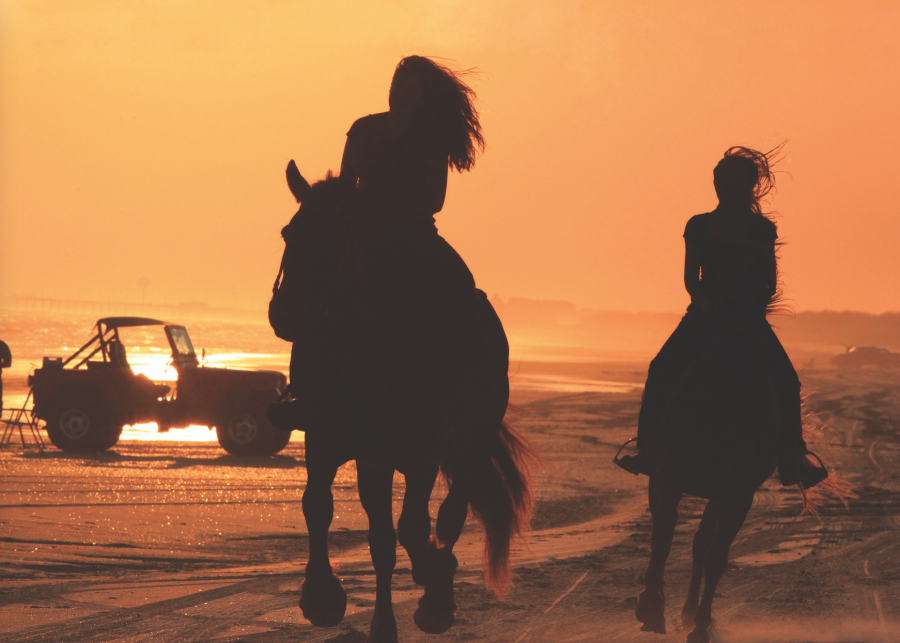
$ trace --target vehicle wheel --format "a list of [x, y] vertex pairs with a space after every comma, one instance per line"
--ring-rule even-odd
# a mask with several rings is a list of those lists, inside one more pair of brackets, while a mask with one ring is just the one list
[[46, 423], [46, 430], [51, 443], [60, 449], [69, 452], [95, 453], [104, 451], [112, 447], [117, 443], [124, 428], [122, 425], [116, 425], [95, 412], [90, 407], [73, 405], [60, 412], [52, 415]]
[[270, 424], [263, 409], [239, 409], [225, 415], [216, 427], [216, 435], [221, 446], [229, 453], [235, 455], [259, 455], [268, 456], [276, 454], [284, 448], [290, 440], [291, 432], [279, 430]]

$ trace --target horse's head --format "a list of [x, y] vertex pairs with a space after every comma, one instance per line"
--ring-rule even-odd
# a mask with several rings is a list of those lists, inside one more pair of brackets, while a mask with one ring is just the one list
[[286, 245], [280, 269], [273, 288], [273, 297], [269, 310], [269, 320], [278, 336], [288, 341], [296, 341], [308, 327], [312, 316], [321, 313], [324, 295], [337, 270], [341, 249], [341, 201], [348, 193], [345, 184], [329, 171], [325, 179], [310, 185], [299, 172], [295, 163], [292, 159], [285, 170], [289, 187], [301, 207], [281, 233]]
[[286, 173], [288, 185], [297, 202], [301, 205], [300, 209], [288, 225], [281, 232], [286, 241], [290, 239], [297, 240], [302, 238], [311, 243], [328, 243], [324, 236], [333, 237], [334, 233], [326, 231], [334, 228], [340, 215], [339, 203], [349, 194], [348, 186], [329, 170], [325, 179], [320, 180], [311, 185], [300, 173], [294, 161], [292, 159], [287, 166]]

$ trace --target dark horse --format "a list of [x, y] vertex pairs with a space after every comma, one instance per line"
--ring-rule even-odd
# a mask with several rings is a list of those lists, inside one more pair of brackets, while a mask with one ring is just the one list
[[693, 561], [690, 585], [682, 613], [683, 624], [695, 626], [688, 636], [688, 643], [705, 643], [710, 640], [711, 608], [717, 585], [725, 571], [729, 550], [749, 511], [756, 491], [776, 470], [780, 423], [779, 406], [772, 383], [760, 356], [764, 349], [752, 324], [744, 320], [721, 320], [718, 338], [695, 361], [682, 378], [666, 410], [666, 442], [649, 463], [649, 501], [653, 521], [650, 560], [636, 611], [645, 631], [665, 633], [663, 578], [665, 565], [671, 546], [678, 516], [677, 509], [683, 493], [708, 499], [692, 547]]
[[[472, 323], [459, 331], [466, 344], [455, 348], [464, 358], [450, 359], [441, 334], [432, 328], [443, 303], [420, 291], [391, 293], [352, 270], [359, 238], [346, 187], [330, 175], [310, 188], [291, 161], [295, 179], [288, 182], [302, 207], [282, 233], [287, 246], [270, 308], [270, 320], [279, 337], [294, 342], [290, 369], [292, 401], [272, 408], [275, 424], [306, 431], [307, 484], [302, 501], [310, 539], [310, 550], [300, 602], [304, 616], [316, 626], [335, 626], [343, 619], [347, 597], [331, 567], [326, 536], [333, 516], [332, 484], [339, 466], [353, 459], [357, 464], [359, 497], [370, 522], [368, 540], [376, 576], [376, 601], [369, 642], [397, 641], [397, 629], [391, 605], [391, 581], [398, 539], [409, 555], [414, 582], [425, 587], [413, 620], [424, 632], [443, 633], [454, 623], [453, 575], [458, 563], [452, 552], [470, 508], [485, 528], [485, 577], [498, 593], [509, 583], [509, 549], [511, 539], [527, 521], [532, 501], [527, 469], [530, 448], [503, 421], [509, 397], [508, 368], [509, 348], [501, 322], [483, 292], [471, 289]], [[432, 536], [428, 504], [439, 470], [450, 484]], [[405, 475], [406, 489], [396, 535], [392, 515], [392, 481], [395, 470]]]

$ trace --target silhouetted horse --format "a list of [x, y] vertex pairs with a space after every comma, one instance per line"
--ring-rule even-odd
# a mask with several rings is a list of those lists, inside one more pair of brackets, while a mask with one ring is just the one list
[[[470, 508], [485, 527], [485, 573], [488, 583], [501, 593], [509, 581], [509, 548], [511, 539], [526, 523], [532, 503], [526, 463], [532, 451], [503, 421], [509, 397], [508, 368], [509, 348], [501, 322], [483, 292], [471, 289], [472, 327], [459, 330], [467, 345], [455, 347], [466, 359], [448, 359], [445, 338], [434, 327], [434, 317], [444, 310], [429, 292], [392, 290], [355, 272], [354, 209], [347, 206], [348, 190], [332, 175], [310, 187], [291, 163], [295, 179], [289, 183], [302, 208], [283, 232], [286, 245], [281, 274], [270, 308], [270, 318], [278, 336], [294, 342], [290, 369], [292, 402], [289, 407], [293, 425], [306, 432], [307, 484], [302, 501], [310, 539], [310, 551], [300, 603], [304, 616], [317, 626], [336, 626], [344, 616], [346, 596], [331, 568], [326, 540], [333, 513], [332, 484], [339, 465], [356, 460], [360, 501], [369, 518], [369, 544], [376, 575], [376, 602], [369, 642], [397, 641], [397, 630], [391, 606], [391, 577], [397, 559], [392, 510], [392, 482], [395, 469], [405, 475], [406, 489], [398, 524], [399, 540], [409, 555], [414, 582], [426, 587], [414, 620], [423, 632], [442, 633], [454, 623], [453, 575], [458, 562], [452, 552]], [[437, 515], [436, 538], [432, 536], [428, 504], [439, 469], [451, 485]]]
[[[653, 522], [650, 561], [645, 578], [646, 587], [639, 597], [636, 613], [645, 631], [665, 633], [663, 576], [677, 520], [677, 508], [683, 493], [709, 499], [693, 542], [693, 565], [689, 590], [682, 612], [683, 623], [695, 625], [688, 637], [689, 643], [703, 643], [710, 640], [711, 606], [717, 585], [725, 570], [729, 550], [749, 511], [756, 490], [775, 472], [780, 419], [778, 402], [768, 374], [759, 356], [765, 348], [757, 345], [756, 335], [747, 323], [734, 321], [723, 324], [718, 338], [693, 364], [683, 377], [666, 410], [666, 441], [650, 461], [649, 499]], [[700, 597], [701, 581], [705, 579], [701, 601]]]

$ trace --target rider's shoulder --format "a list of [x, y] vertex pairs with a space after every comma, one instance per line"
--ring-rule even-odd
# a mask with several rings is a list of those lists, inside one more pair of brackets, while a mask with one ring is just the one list
[[693, 238], [701, 236], [704, 234], [708, 224], [708, 216], [712, 213], [702, 213], [691, 217], [688, 221], [685, 227], [684, 236], [686, 238]]
[[358, 119], [352, 125], [347, 133], [348, 136], [364, 136], [381, 131], [388, 126], [389, 112], [371, 114]]

